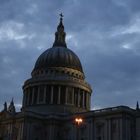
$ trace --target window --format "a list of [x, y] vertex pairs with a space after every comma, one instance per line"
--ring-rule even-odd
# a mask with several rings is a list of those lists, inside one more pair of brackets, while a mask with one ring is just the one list
[[112, 122], [111, 127], [112, 133], [115, 133], [116, 131], [116, 123], [114, 122]]
[[36, 85], [34, 88], [34, 95], [33, 104], [36, 104], [37, 103], [38, 93], [38, 87]]
[[98, 125], [97, 128], [97, 134], [101, 134], [102, 130], [102, 125]]
[[51, 102], [51, 87], [52, 86], [48, 85], [46, 87], [46, 94], [45, 92], [46, 96], [45, 102], [48, 104]]
[[78, 96], [79, 90], [80, 89], [76, 88], [74, 90], [74, 103], [78, 108]]
[[53, 103], [56, 104], [57, 104], [58, 96], [58, 86], [54, 86], [53, 89]]
[[86, 94], [88, 93], [84, 92], [84, 107], [87, 108], [87, 101]]
[[89, 93], [86, 93], [86, 108], [89, 108]]
[[72, 100], [73, 92], [73, 88], [71, 87], [67, 87], [67, 102], [68, 104], [72, 104]]
[[83, 90], [80, 90], [80, 107], [83, 107]]
[[99, 140], [103, 140], [104, 138], [104, 123], [100, 122], [98, 124], [97, 122], [96, 129], [96, 139]]
[[61, 91], [60, 98], [60, 102], [61, 104], [65, 104], [66, 91], [66, 87], [65, 86], [61, 86]]
[[28, 89], [26, 89], [24, 94], [26, 95], [24, 95], [26, 100], [25, 99], [25, 104], [28, 105]]
[[28, 89], [29, 93], [28, 91], [29, 97], [29, 99], [28, 104], [31, 105], [32, 103], [32, 88], [30, 88]]
[[40, 86], [39, 89], [39, 103], [43, 102], [44, 96], [44, 86]]

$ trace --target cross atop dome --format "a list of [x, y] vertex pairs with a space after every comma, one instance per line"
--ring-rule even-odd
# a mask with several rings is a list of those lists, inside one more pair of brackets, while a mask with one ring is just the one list
[[60, 15], [60, 21], [62, 21], [64, 16], [61, 12], [59, 15]]
[[53, 46], [54, 47], [67, 47], [65, 40], [66, 32], [65, 34], [64, 28], [63, 21], [62, 23], [64, 15], [61, 13], [59, 14], [60, 18], [60, 22], [58, 26], [57, 25], [57, 30], [55, 34], [55, 40]]

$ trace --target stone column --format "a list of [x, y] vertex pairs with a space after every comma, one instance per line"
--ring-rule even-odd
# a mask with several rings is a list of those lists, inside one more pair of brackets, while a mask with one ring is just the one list
[[37, 104], [39, 104], [39, 96], [40, 92], [39, 94], [40, 88], [38, 85], [37, 92]]
[[89, 105], [88, 100], [88, 93], [86, 93], [86, 107], [88, 110], [88, 103]]
[[83, 108], [85, 108], [85, 102], [84, 104], [85, 100], [84, 102], [85, 95], [85, 91], [83, 89], [83, 100], [82, 98], [83, 102]]
[[32, 97], [31, 106], [33, 104], [34, 98], [34, 94], [35, 90], [33, 86], [32, 88]]
[[21, 135], [22, 123], [20, 123], [19, 126], [19, 130], [18, 139], [21, 139]]
[[88, 107], [90, 110], [91, 100], [91, 95], [92, 94], [88, 93], [89, 94], [88, 98], [89, 102]]
[[109, 119], [107, 120], [108, 126], [108, 138], [106, 139], [111, 140], [111, 119]]
[[80, 89], [78, 89], [78, 107], [80, 107]]
[[72, 89], [72, 105], [74, 105], [74, 86]]
[[32, 87], [30, 87], [29, 90], [29, 95], [30, 93], [29, 98], [29, 105], [32, 105]]
[[23, 140], [23, 122], [21, 122], [21, 128], [20, 139]]
[[65, 98], [65, 104], [67, 104], [67, 99], [68, 91], [68, 87], [66, 87], [66, 91]]
[[87, 106], [86, 108], [87, 103], [86, 96], [86, 92], [85, 90], [84, 97], [84, 107], [86, 110]]
[[90, 108], [90, 93], [87, 94], [89, 95], [88, 98], [89, 104], [88, 105], [89, 110]]
[[51, 104], [53, 104], [53, 86], [51, 86]]
[[49, 136], [48, 140], [54, 140], [55, 135], [55, 131], [54, 128], [55, 130], [55, 125], [51, 123], [49, 126]]
[[24, 108], [26, 105], [26, 90], [24, 88], [23, 97], [23, 104], [22, 102]]
[[27, 91], [26, 95], [27, 93], [27, 105], [29, 105], [29, 99], [30, 95], [29, 88], [25, 89], [27, 90], [26, 93]]
[[120, 122], [120, 126], [119, 130], [120, 134], [119, 133], [120, 140], [123, 140], [123, 119], [121, 117], [119, 121]]
[[10, 137], [12, 140], [12, 123], [10, 123]]
[[58, 104], [60, 104], [60, 98], [61, 90], [61, 86], [59, 86], [58, 89]]
[[46, 84], [44, 87], [44, 98], [43, 102], [45, 105], [46, 101], [46, 97], [47, 99], [46, 94]]

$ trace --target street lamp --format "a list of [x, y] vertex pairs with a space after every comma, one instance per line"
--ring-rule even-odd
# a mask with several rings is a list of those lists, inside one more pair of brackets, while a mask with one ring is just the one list
[[82, 124], [83, 120], [82, 118], [75, 118], [75, 121], [77, 125], [78, 125]]
[[77, 127], [77, 131], [76, 140], [79, 140], [79, 129], [83, 122], [83, 119], [81, 117], [77, 117], [76, 119], [75, 117], [75, 122]]

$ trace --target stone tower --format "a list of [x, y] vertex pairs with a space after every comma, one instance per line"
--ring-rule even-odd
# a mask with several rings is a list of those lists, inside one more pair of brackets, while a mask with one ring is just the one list
[[65, 41], [66, 34], [64, 30], [63, 20], [63, 16], [61, 13], [60, 18], [60, 22], [57, 28], [57, 30], [55, 34], [55, 40], [51, 48], [48, 49], [40, 55], [36, 62], [33, 70], [31, 74], [31, 78], [26, 81], [25, 82], [23, 88], [24, 97], [23, 98], [23, 110], [36, 112], [45, 114], [52, 113], [67, 113], [84, 112], [90, 110], [90, 103], [91, 93], [92, 91], [90, 86], [85, 80], [85, 78], [81, 63], [77, 55], [71, 50], [67, 48], [67, 45]]

